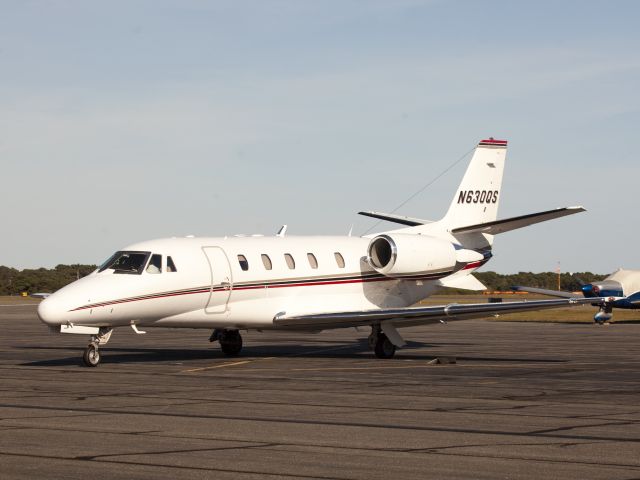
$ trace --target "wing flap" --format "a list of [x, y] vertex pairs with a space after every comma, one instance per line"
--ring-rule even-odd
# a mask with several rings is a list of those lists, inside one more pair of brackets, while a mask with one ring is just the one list
[[298, 315], [279, 314], [273, 321], [275, 326], [290, 329], [317, 329], [342, 328], [376, 324], [392, 320], [394, 325], [399, 327], [448, 321], [487, 317], [502, 314], [530, 311], [597, 303], [605, 303], [605, 298], [596, 299], [578, 298], [564, 298], [562, 299], [472, 304], [454, 304], [434, 306], [384, 309], [339, 312]]
[[471, 233], [482, 233], [494, 235], [525, 227], [534, 224], [586, 211], [583, 207], [567, 207], [531, 214], [508, 218], [479, 224], [456, 228], [450, 231], [454, 234]]

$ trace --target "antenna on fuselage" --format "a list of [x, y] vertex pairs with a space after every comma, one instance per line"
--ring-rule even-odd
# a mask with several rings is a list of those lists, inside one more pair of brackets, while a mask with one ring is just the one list
[[278, 231], [276, 235], [278, 237], [284, 237], [286, 233], [287, 227], [287, 225], [282, 225]]

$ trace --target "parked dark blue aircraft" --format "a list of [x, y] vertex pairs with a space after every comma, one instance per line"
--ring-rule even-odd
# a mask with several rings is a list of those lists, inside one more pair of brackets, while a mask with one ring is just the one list
[[[613, 315], [612, 308], [633, 309], [640, 309], [640, 271], [619, 269], [601, 281], [586, 284], [581, 287], [582, 293], [584, 297], [597, 299], [608, 298], [604, 303], [594, 303], [593, 306], [599, 306], [599, 310], [594, 317], [594, 321], [599, 324], [603, 324], [611, 319]], [[565, 298], [579, 297], [580, 296], [572, 292], [568, 292], [535, 288], [522, 286], [516, 286], [511, 288], [516, 291], [523, 291]]]

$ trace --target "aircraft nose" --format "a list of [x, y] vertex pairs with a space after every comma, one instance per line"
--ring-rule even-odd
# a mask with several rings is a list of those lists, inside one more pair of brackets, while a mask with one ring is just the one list
[[593, 297], [597, 295], [597, 292], [594, 292], [594, 285], [592, 284], [586, 284], [581, 287], [582, 292], [585, 297]]
[[41, 302], [38, 307], [37, 312], [39, 319], [44, 323], [50, 326], [57, 326], [66, 323], [65, 316], [65, 310], [57, 299], [52, 295]]

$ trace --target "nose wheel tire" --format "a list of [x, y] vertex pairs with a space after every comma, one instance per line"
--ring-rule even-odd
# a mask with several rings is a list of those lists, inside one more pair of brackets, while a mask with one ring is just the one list
[[393, 357], [395, 353], [396, 348], [387, 337], [387, 336], [380, 332], [377, 337], [374, 350], [376, 357], [384, 359], [388, 359]]
[[83, 362], [85, 366], [90, 367], [96, 367], [100, 362], [101, 358], [99, 350], [97, 346], [93, 344], [89, 344], [85, 350], [83, 356]]
[[218, 339], [222, 350], [223, 354], [227, 356], [235, 356], [239, 354], [242, 348], [242, 338], [238, 330], [226, 330], [220, 334]]

